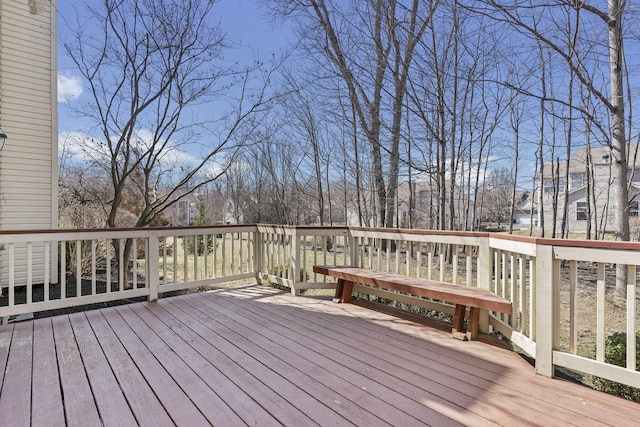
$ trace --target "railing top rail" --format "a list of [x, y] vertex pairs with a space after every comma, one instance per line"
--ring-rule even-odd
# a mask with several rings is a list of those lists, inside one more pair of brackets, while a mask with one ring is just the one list
[[1, 230], [0, 235], [39, 234], [61, 234], [73, 232], [74, 233], [93, 233], [116, 232], [136, 232], [155, 231], [178, 230], [192, 230], [229, 229], [246, 228], [248, 227], [253, 229], [257, 228], [255, 224], [234, 224], [232, 225], [219, 225], [197, 226], [182, 226], [160, 227], [142, 227], [120, 228], [86, 228], [82, 229], [78, 228], [58, 229], [46, 229], [24, 230]]
[[173, 227], [116, 228], [87, 229], [30, 230], [20, 230], [0, 231], [0, 242], [5, 243], [19, 243], [39, 241], [59, 241], [82, 240], [113, 239], [144, 238], [151, 236], [173, 236], [207, 234], [220, 234], [229, 233], [252, 232], [256, 231], [256, 225], [225, 225], [223, 226]]
[[484, 232], [458, 231], [446, 230], [411, 229], [399, 228], [363, 227], [349, 227], [349, 230], [354, 231], [373, 232], [396, 233], [420, 235], [444, 235], [449, 236], [472, 237], [487, 237], [492, 233]]
[[293, 234], [297, 231], [302, 233], [329, 230], [333, 232], [378, 233], [389, 235], [458, 237], [465, 238], [489, 238], [522, 243], [562, 247], [574, 247], [596, 249], [611, 249], [615, 250], [640, 251], [640, 242], [626, 242], [607, 240], [585, 240], [544, 238], [512, 235], [500, 233], [442, 230], [413, 229], [369, 227], [323, 226], [298, 226], [263, 224], [236, 224], [230, 225], [167, 227], [122, 228], [82, 229], [72, 229], [4, 230], [0, 231], [0, 241], [4, 240], [13, 241], [90, 239], [95, 238], [112, 238], [145, 237], [151, 234], [160, 235], [196, 234], [200, 231], [204, 233], [245, 232], [257, 231], [266, 232], [281, 232], [287, 234]]
[[569, 247], [574, 247], [598, 249], [606, 249], [623, 250], [640, 251], [640, 242], [631, 242], [607, 240], [589, 240], [569, 239], [547, 238], [543, 238], [513, 235], [498, 233], [490, 233], [490, 237], [499, 239], [539, 245]]

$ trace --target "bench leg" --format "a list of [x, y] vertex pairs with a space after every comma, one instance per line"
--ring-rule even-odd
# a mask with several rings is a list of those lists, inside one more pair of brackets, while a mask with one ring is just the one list
[[348, 303], [351, 301], [353, 288], [353, 282], [342, 279], [338, 279], [336, 287], [336, 291], [334, 297], [332, 301], [338, 303]]
[[351, 281], [345, 281], [342, 294], [342, 303], [348, 303], [351, 301], [354, 283]]
[[336, 285], [336, 288], [334, 296], [333, 301], [337, 303], [342, 302], [342, 294], [344, 286], [345, 280], [340, 278], [339, 278]]
[[452, 337], [465, 341], [474, 339], [478, 335], [479, 325], [480, 309], [476, 307], [470, 307], [469, 312], [469, 316], [466, 331], [464, 328], [464, 320], [466, 312], [466, 306], [460, 304], [456, 304], [452, 332]]
[[480, 309], [476, 307], [470, 307], [469, 321], [467, 327], [467, 336], [469, 340], [473, 339], [477, 336], [479, 328]]
[[466, 310], [466, 306], [461, 304], [456, 304], [453, 323], [452, 333], [452, 337], [464, 340], [468, 339], [464, 331], [464, 319]]

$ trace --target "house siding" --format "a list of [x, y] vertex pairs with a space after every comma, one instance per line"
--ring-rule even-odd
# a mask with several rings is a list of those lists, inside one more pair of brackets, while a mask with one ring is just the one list
[[[593, 169], [593, 178], [592, 182], [595, 204], [591, 201], [592, 214], [591, 231], [602, 230], [609, 232], [614, 231], [614, 212], [610, 196], [611, 180], [610, 165], [602, 160], [608, 155], [608, 147], [596, 147], [592, 149]], [[583, 185], [577, 188], [569, 187], [568, 228], [569, 232], [585, 233], [587, 229], [588, 220], [577, 220], [577, 202], [588, 202], [586, 180]], [[570, 173], [586, 172], [586, 151], [582, 149], [577, 151], [570, 160], [569, 169]], [[544, 216], [545, 228], [551, 227], [554, 213], [552, 207], [552, 193], [543, 192]], [[561, 222], [564, 203], [564, 193], [559, 193], [558, 197], [557, 224], [556, 231], [561, 231]], [[544, 181], [548, 183], [552, 180], [551, 164], [546, 164], [544, 170]], [[640, 184], [640, 171], [630, 172], [629, 180], [636, 185]], [[566, 163], [562, 162], [560, 166], [560, 177], [563, 178], [566, 170]], [[636, 187], [632, 185], [629, 195], [630, 201], [637, 193]], [[640, 168], [637, 161], [635, 168]], [[634, 168], [630, 163], [630, 169]]]
[[[8, 137], [0, 155], [0, 230], [57, 229], [57, 115], [56, 10], [55, 1], [40, 0], [16, 1], [0, 0], [0, 125]], [[26, 280], [26, 255], [21, 248], [16, 247], [16, 262], [15, 281], [17, 286]], [[0, 284], [6, 287], [8, 275], [4, 268], [8, 255], [4, 249], [0, 255]], [[33, 247], [33, 263], [42, 263], [44, 254], [43, 247]], [[42, 277], [33, 277], [34, 282], [42, 281]]]

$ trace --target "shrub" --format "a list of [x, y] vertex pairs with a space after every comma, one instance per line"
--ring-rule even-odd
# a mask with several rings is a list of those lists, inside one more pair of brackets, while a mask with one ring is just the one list
[[[608, 336], [605, 342], [605, 362], [618, 366], [626, 367], [626, 342], [627, 334], [622, 332], [618, 332]], [[594, 388], [601, 391], [638, 402], [640, 402], [640, 389], [597, 377], [595, 377], [593, 381]], [[636, 331], [636, 370], [640, 370], [640, 331]]]
[[187, 236], [185, 243], [187, 246], [187, 253], [190, 255], [195, 255], [200, 256], [212, 253], [214, 249], [214, 240], [212, 235], [197, 235], [195, 236]]

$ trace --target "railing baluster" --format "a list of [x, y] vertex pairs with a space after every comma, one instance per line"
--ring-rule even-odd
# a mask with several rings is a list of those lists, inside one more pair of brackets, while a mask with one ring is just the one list
[[[511, 300], [515, 309], [518, 310], [519, 306], [519, 302], [517, 290], [517, 270], [518, 272], [517, 264], [518, 260], [516, 256], [513, 252], [509, 252], [510, 264], [510, 275], [509, 279], [510, 285], [510, 293], [509, 297]], [[507, 323], [514, 327], [515, 327], [515, 315], [506, 315]]]
[[576, 355], [577, 349], [577, 344], [578, 338], [577, 333], [578, 311], [576, 306], [577, 302], [577, 294], [578, 290], [577, 283], [577, 261], [571, 260], [569, 264], [569, 283], [570, 287], [569, 292], [569, 352]]
[[51, 276], [51, 242], [45, 241], [44, 244], [44, 274], [43, 293], [44, 291], [43, 300], [45, 302], [49, 301], [50, 283], [51, 279], [50, 274]]
[[199, 277], [199, 245], [199, 240], [201, 236], [196, 234], [194, 234], [193, 236], [192, 234], [194, 247], [193, 248], [193, 281], [197, 281]]
[[[213, 265], [212, 269], [213, 271], [213, 277], [216, 278], [218, 277], [218, 266], [217, 268], [218, 260], [218, 239], [217, 234], [213, 234]], [[259, 267], [263, 267], [265, 266], [261, 266]]]
[[432, 281], [433, 273], [434, 249], [434, 245], [430, 242], [427, 246], [428, 250], [428, 273], [427, 278]]
[[452, 261], [453, 265], [452, 278], [452, 283], [457, 284], [458, 282], [458, 245], [455, 244], [450, 246], [452, 246]]
[[628, 369], [635, 370], [636, 368], [636, 347], [637, 343], [636, 334], [636, 272], [636, 265], [627, 265], [627, 314], [626, 318], [627, 340], [627, 352], [626, 357], [627, 363], [626, 365]]
[[118, 246], [119, 250], [118, 257], [118, 288], [120, 292], [124, 290], [125, 284], [125, 262], [129, 261], [124, 259], [124, 239], [118, 239]]
[[537, 304], [537, 275], [537, 255], [536, 258], [530, 259], [530, 298], [529, 307], [530, 305], [529, 328], [528, 335], [531, 340], [536, 341], [537, 333], [537, 323], [536, 310]]
[[472, 255], [473, 249], [469, 246], [464, 246], [466, 260], [465, 273], [466, 273], [465, 284], [469, 288], [472, 284], [472, 272], [473, 270], [472, 265], [473, 259]]
[[304, 235], [306, 236], [301, 236], [302, 240], [301, 248], [302, 252], [302, 264], [301, 271], [303, 272], [303, 276], [306, 282], [308, 276], [307, 271], [307, 248], [308, 236]]
[[33, 301], [33, 243], [28, 241], [26, 246], [27, 254], [27, 278], [26, 299], [26, 303], [30, 305]]
[[519, 255], [518, 258], [518, 291], [517, 289], [518, 301], [517, 310], [514, 314], [514, 326], [518, 325], [516, 330], [522, 332], [524, 331], [522, 326], [523, 322], [523, 312], [525, 312], [526, 301], [526, 260], [523, 255]]
[[132, 240], [132, 287], [133, 289], [137, 289], [137, 261], [138, 257], [137, 248], [137, 239], [135, 238], [133, 239]]
[[189, 265], [188, 260], [188, 246], [189, 240], [187, 235], [183, 235], [182, 237], [183, 259], [183, 278], [182, 282], [185, 283], [189, 281], [189, 277], [188, 268]]
[[67, 241], [59, 241], [60, 247], [61, 258], [60, 262], [60, 299], [66, 299], [66, 255]]
[[91, 294], [94, 295], [97, 293], [96, 288], [97, 288], [96, 261], [96, 247], [97, 243], [95, 239], [92, 239], [91, 242]]
[[82, 295], [82, 240], [75, 240], [76, 256], [76, 298]]
[[106, 292], [109, 293], [111, 292], [111, 246], [113, 241], [111, 239], [107, 239], [105, 242], [106, 248], [106, 263], [105, 267], [106, 271]]
[[209, 243], [209, 234], [203, 234], [202, 237], [204, 243], [203, 256], [203, 277], [206, 278], [210, 278], [208, 266]]
[[440, 282], [445, 280], [446, 256], [447, 244], [443, 244], [438, 245], [440, 246], [439, 257], [439, 267], [440, 271], [439, 274], [439, 278]]
[[8, 286], [8, 306], [11, 307], [15, 305], [15, 247], [14, 243], [9, 243], [8, 246], [9, 277]]
[[234, 234], [230, 232], [231, 250], [231, 258], [230, 273], [233, 274], [236, 270], [236, 260], [235, 245], [235, 241]]
[[406, 270], [405, 274], [408, 275], [410, 275], [411, 259], [409, 248], [410, 246], [410, 242], [408, 242], [405, 251], [406, 266]]
[[389, 239], [385, 239], [386, 244], [385, 248], [386, 260], [386, 272], [390, 272], [390, 254], [391, 240]]
[[597, 263], [597, 284], [596, 307], [596, 360], [602, 362], [604, 361], [605, 353], [605, 291], [605, 275], [606, 275], [604, 263]]

